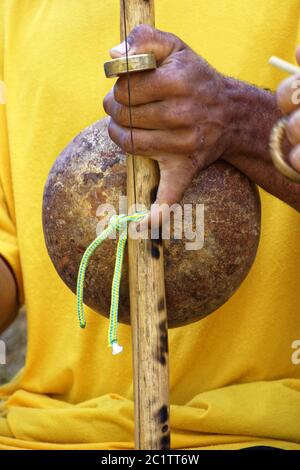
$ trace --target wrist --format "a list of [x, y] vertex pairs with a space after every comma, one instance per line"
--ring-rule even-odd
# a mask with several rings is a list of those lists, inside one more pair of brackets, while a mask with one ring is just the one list
[[274, 94], [268, 91], [229, 77], [225, 77], [225, 92], [229, 117], [228, 122], [229, 146], [222, 156], [223, 159], [230, 161], [231, 158], [235, 158], [239, 155], [243, 155], [254, 159], [258, 159], [270, 160], [269, 151], [269, 138], [272, 127], [275, 123], [282, 115], [276, 104], [276, 99]]

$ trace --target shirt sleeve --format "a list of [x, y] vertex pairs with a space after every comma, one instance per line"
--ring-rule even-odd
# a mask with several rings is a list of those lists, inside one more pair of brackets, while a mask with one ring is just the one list
[[3, 257], [10, 267], [14, 275], [17, 284], [19, 304], [22, 305], [24, 302], [23, 285], [18, 243], [16, 229], [15, 212], [13, 198], [12, 183], [10, 167], [10, 159], [8, 141], [6, 120], [5, 87], [3, 67], [3, 11], [0, 7], [0, 256]]

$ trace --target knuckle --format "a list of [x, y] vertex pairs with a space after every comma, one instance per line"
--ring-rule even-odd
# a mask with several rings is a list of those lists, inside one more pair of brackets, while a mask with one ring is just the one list
[[132, 152], [131, 151], [131, 137], [129, 132], [123, 132], [120, 141], [120, 145], [123, 150], [128, 153]]
[[[146, 122], [147, 124], [147, 115], [143, 110], [138, 107], [131, 107], [131, 117], [132, 123], [131, 121], [132, 126], [137, 128], [142, 127], [145, 123]], [[130, 112], [129, 107], [125, 108], [124, 109], [124, 120], [125, 118], [128, 125], [129, 126], [130, 124]]]
[[189, 85], [189, 80], [187, 80], [186, 73], [184, 69], [183, 64], [180, 63], [180, 66], [177, 66], [176, 69], [175, 73], [172, 73], [170, 83], [170, 90], [176, 95], [180, 96], [184, 96], [188, 94], [189, 88], [188, 83]]
[[169, 115], [168, 119], [171, 127], [177, 128], [182, 127], [189, 127], [193, 125], [195, 121], [192, 110], [190, 104], [187, 100], [182, 101], [182, 99], [179, 103], [178, 101], [173, 102], [173, 105], [169, 107]]
[[162, 118], [166, 125], [166, 127], [175, 128], [181, 127], [183, 123], [182, 115], [181, 114], [180, 109], [177, 109], [179, 108], [175, 106], [171, 108], [173, 109], [165, 110], [162, 113]]
[[120, 147], [123, 151], [127, 152], [130, 147], [130, 137], [126, 131], [117, 125], [115, 123], [111, 118], [110, 121], [108, 125], [108, 133], [112, 141]]
[[156, 82], [158, 90], [166, 96], [170, 97], [175, 99], [189, 94], [189, 89], [188, 82], [185, 71], [181, 69], [181, 66], [179, 67], [172, 63], [168, 67], [159, 69], [153, 75], [155, 79], [153, 82]]
[[181, 118], [183, 122], [186, 127], [191, 127], [194, 125], [199, 113], [198, 105], [195, 100], [185, 100], [185, 101], [182, 106], [181, 114]]
[[153, 151], [153, 143], [146, 140], [140, 139], [136, 136], [134, 140], [134, 148], [138, 154], [144, 156]]
[[117, 124], [122, 125], [122, 110], [123, 106], [118, 103], [115, 100], [113, 104], [111, 107], [110, 115]]
[[199, 134], [197, 129], [194, 129], [188, 133], [188, 137], [185, 139], [184, 146], [185, 150], [189, 153], [193, 153], [197, 151], [199, 148]]
[[159, 107], [154, 114], [159, 115], [161, 121], [164, 127], [169, 128], [176, 127], [176, 116], [177, 112], [176, 110], [176, 106], [173, 105], [166, 102], [161, 102], [159, 106]]
[[115, 114], [115, 119], [119, 124], [124, 125], [126, 124], [126, 116], [124, 110], [124, 106], [120, 105], [116, 105]]
[[151, 38], [152, 37], [154, 33], [154, 29], [152, 26], [145, 24], [141, 24], [136, 26], [135, 26], [131, 32], [128, 37], [128, 41], [130, 45], [134, 42]]
[[118, 79], [118, 80], [114, 86], [113, 91], [114, 98], [118, 103], [126, 105], [128, 100], [127, 90], [125, 84], [124, 80], [121, 79], [123, 78]]
[[103, 100], [103, 105], [104, 111], [108, 114], [109, 114], [110, 108], [111, 95], [109, 94], [107, 94]]
[[185, 48], [185, 44], [183, 42], [178, 36], [174, 34], [169, 32], [159, 31], [160, 32], [163, 37], [164, 35], [165, 40], [168, 40], [169, 43], [175, 45], [177, 45], [177, 49], [180, 50], [184, 49]]

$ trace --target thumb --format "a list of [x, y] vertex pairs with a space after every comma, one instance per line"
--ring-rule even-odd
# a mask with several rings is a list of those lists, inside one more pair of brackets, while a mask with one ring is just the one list
[[158, 64], [160, 63], [173, 53], [185, 48], [187, 46], [178, 37], [170, 33], [164, 32], [147, 25], [142, 24], [134, 28], [127, 37], [127, 45], [124, 40], [120, 45], [116, 46], [109, 51], [112, 58], [117, 58], [126, 55], [126, 48], [129, 56], [130, 55], [153, 53]]
[[[169, 162], [163, 163], [159, 162], [160, 172], [160, 181], [158, 189], [155, 203], [160, 205], [163, 204], [171, 205], [175, 203], [179, 203], [181, 201], [184, 192], [191, 181], [192, 177], [190, 174], [185, 176], [183, 175], [184, 169], [184, 165], [178, 165], [170, 164]], [[181, 156], [179, 158], [183, 160]]]
[[166, 163], [159, 162], [160, 172], [160, 180], [155, 201], [152, 205], [148, 216], [139, 223], [140, 229], [142, 232], [149, 226], [154, 227], [163, 224], [167, 217], [169, 217], [170, 212], [170, 208], [173, 204], [180, 203], [181, 200], [185, 191], [190, 184], [196, 171], [187, 168], [181, 155], [177, 165], [171, 164], [167, 161]]

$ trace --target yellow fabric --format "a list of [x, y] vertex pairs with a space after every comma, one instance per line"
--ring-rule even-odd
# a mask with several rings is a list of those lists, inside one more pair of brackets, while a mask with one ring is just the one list
[[[79, 131], [104, 115], [100, 102], [113, 83], [103, 77], [102, 65], [110, 47], [118, 43], [119, 31], [118, 0], [0, 0], [1, 78], [6, 83], [7, 105], [1, 105], [0, 216], [0, 252], [11, 264], [18, 280], [21, 297], [25, 296], [29, 329], [28, 352], [25, 369], [11, 383], [1, 387], [0, 448], [53, 449], [64, 448], [125, 449], [133, 447], [133, 408], [132, 399], [130, 327], [120, 326], [119, 337], [126, 350], [114, 358], [107, 347], [107, 320], [87, 309], [88, 325], [85, 331], [78, 327], [75, 297], [63, 284], [50, 262], [44, 244], [41, 222], [41, 207], [43, 187], [49, 170], [57, 155]], [[292, 344], [300, 335], [299, 303], [300, 215], [276, 198], [262, 192], [262, 237], [255, 265], [237, 293], [216, 313], [196, 324], [170, 331], [171, 403], [172, 448], [234, 449], [254, 445], [271, 445], [291, 449], [300, 449], [300, 366], [292, 363]], [[157, 27], [176, 33], [222, 72], [264, 87], [274, 88], [283, 75], [267, 65], [269, 56], [275, 54], [293, 62], [295, 45], [300, 43], [299, 15], [300, 1], [256, 0], [212, 0], [205, 2], [190, 0], [160, 0], [156, 2]]]

